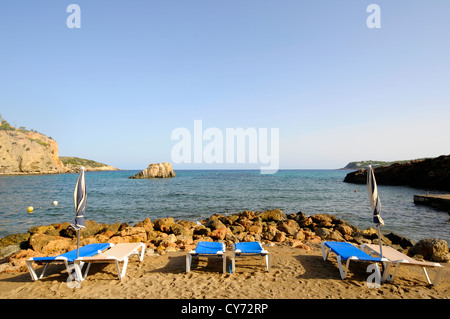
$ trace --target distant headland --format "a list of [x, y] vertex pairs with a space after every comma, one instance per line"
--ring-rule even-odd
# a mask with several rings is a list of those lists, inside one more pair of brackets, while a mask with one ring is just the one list
[[4, 119], [0, 116], [0, 175], [56, 174], [77, 172], [82, 165], [88, 171], [118, 170], [117, 168], [90, 160], [83, 159], [75, 157], [59, 157], [59, 149], [58, 144], [54, 139], [34, 130], [29, 130], [24, 127], [17, 128], [12, 126]]
[[[384, 185], [407, 186], [424, 189], [450, 191], [450, 155], [443, 155], [438, 157], [399, 162], [386, 166], [380, 166], [374, 168], [377, 184]], [[366, 184], [366, 172], [365, 168], [368, 163], [357, 168], [360, 170], [348, 173], [343, 182], [362, 184]]]
[[389, 166], [395, 164], [399, 164], [410, 163], [416, 161], [421, 161], [426, 159], [428, 158], [419, 158], [421, 159], [409, 160], [388, 161], [364, 160], [366, 161], [356, 161], [348, 163], [345, 167], [341, 168], [344, 170], [346, 169], [351, 170], [366, 168], [370, 165], [374, 168], [379, 167], [385, 166]]

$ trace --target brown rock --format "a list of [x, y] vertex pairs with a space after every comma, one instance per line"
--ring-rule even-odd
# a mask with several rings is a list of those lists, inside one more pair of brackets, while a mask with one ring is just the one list
[[223, 240], [227, 234], [228, 229], [226, 228], [218, 228], [220, 229], [216, 229], [211, 232], [210, 237], [215, 240]]
[[158, 219], [154, 221], [154, 229], [157, 230], [162, 231], [167, 233], [171, 232], [171, 228], [175, 223], [174, 218], [170, 217], [166, 218], [164, 218]]
[[340, 232], [343, 235], [352, 235], [353, 231], [353, 228], [351, 226], [343, 224], [339, 224], [336, 228], [336, 230]]
[[285, 214], [280, 210], [279, 209], [276, 209], [272, 210], [267, 210], [264, 212], [258, 215], [263, 221], [276, 221], [276, 222], [285, 220], [287, 218]]
[[171, 225], [171, 229], [173, 233], [174, 234], [178, 236], [180, 235], [184, 236], [188, 236], [192, 237], [193, 233], [190, 229], [186, 227], [181, 225], [182, 224], [176, 224], [172, 226]]
[[291, 242], [291, 247], [296, 248], [305, 249], [303, 250], [309, 251], [312, 249], [301, 241], [299, 240], [295, 240]]
[[262, 232], [262, 226], [255, 224], [254, 225], [250, 225], [247, 229], [250, 234], [261, 234]]
[[125, 242], [143, 242], [147, 241], [147, 233], [144, 227], [129, 227], [119, 231], [118, 235], [123, 238]]
[[284, 232], [278, 231], [274, 237], [273, 240], [277, 242], [284, 242], [286, 240], [286, 236]]
[[153, 224], [150, 219], [151, 218], [146, 218], [144, 221], [140, 222], [139, 222], [134, 226], [142, 227], [147, 231], [152, 231], [154, 228]]
[[32, 235], [31, 236], [29, 242], [31, 248], [34, 250], [42, 253], [43, 252], [43, 248], [50, 242], [61, 238], [58, 236], [47, 235], [42, 233], [36, 233]]
[[139, 173], [128, 178], [132, 179], [156, 178], [167, 178], [174, 177], [176, 176], [174, 170], [173, 172], [172, 166], [170, 163], [164, 162], [165, 163], [150, 164], [147, 169], [146, 169]]
[[291, 236], [293, 236], [298, 232], [300, 228], [298, 224], [295, 220], [291, 219], [281, 223], [278, 227], [278, 230], [282, 231]]
[[449, 249], [446, 241], [441, 239], [423, 239], [418, 242], [412, 247], [410, 248], [409, 253], [412, 256], [417, 255], [421, 255], [424, 259], [439, 262], [448, 262], [450, 259]]
[[215, 216], [212, 216], [206, 223], [205, 225], [206, 227], [211, 229], [212, 230], [224, 228], [226, 228], [226, 226], [220, 220], [220, 219]]
[[21, 233], [17, 234], [12, 234], [8, 235], [1, 239], [0, 240], [0, 248], [16, 244], [19, 244], [23, 242], [28, 241], [30, 237], [30, 233]]
[[301, 230], [300, 230], [296, 232], [293, 238], [295, 240], [297, 240], [302, 241], [306, 239], [305, 233]]

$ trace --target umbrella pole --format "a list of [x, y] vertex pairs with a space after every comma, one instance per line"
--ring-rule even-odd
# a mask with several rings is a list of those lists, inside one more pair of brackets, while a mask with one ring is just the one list
[[383, 258], [382, 251], [382, 244], [381, 237], [380, 226], [377, 227], [378, 233], [379, 243], [380, 253], [380, 257]]
[[80, 236], [80, 232], [81, 231], [77, 230], [77, 260], [79, 257], [79, 252]]

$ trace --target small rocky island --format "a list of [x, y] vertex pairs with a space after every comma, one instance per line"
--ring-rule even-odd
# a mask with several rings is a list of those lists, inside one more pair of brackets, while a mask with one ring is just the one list
[[174, 177], [176, 176], [174, 172], [170, 163], [164, 162], [163, 163], [151, 164], [149, 165], [147, 169], [144, 170], [133, 176], [129, 177], [131, 179], [135, 179], [156, 178], [167, 178]]

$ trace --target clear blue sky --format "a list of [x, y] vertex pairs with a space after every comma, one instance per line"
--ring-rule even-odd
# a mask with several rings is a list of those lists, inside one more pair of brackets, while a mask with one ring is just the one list
[[[417, 1], [345, 0], [340, 1], [270, 0], [236, 0], [56, 1], [31, 1], [1, 0], [0, 7], [0, 114], [12, 124], [36, 130], [52, 137], [58, 142], [61, 156], [77, 156], [99, 161], [124, 169], [144, 169], [149, 163], [171, 161], [171, 148], [177, 143], [171, 140], [171, 132], [178, 127], [193, 129], [194, 120], [203, 120], [203, 128], [280, 128], [280, 168], [339, 168], [351, 161], [368, 159], [391, 160], [437, 156], [450, 153], [450, 0]], [[81, 29], [68, 29], [66, 7], [73, 2], [81, 7]], [[373, 2], [381, 7], [381, 29], [368, 29], [366, 7]], [[207, 165], [179, 165], [174, 168], [214, 168]]]

